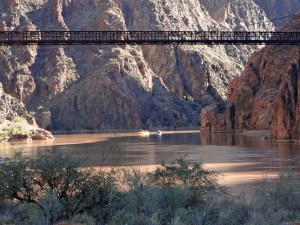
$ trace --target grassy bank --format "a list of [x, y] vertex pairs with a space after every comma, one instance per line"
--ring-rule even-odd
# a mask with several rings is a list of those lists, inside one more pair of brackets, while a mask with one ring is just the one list
[[233, 194], [223, 186], [217, 185], [218, 174], [204, 169], [202, 165], [197, 163], [190, 163], [180, 159], [168, 165], [164, 164], [152, 172], [142, 172], [136, 169], [113, 170], [108, 172], [80, 168], [81, 161], [74, 158], [70, 154], [53, 153], [43, 156], [37, 160], [28, 159], [21, 153], [17, 153], [14, 158], [5, 160], [0, 166], [0, 224], [21, 224], [36, 225], [55, 224], [61, 221], [72, 221], [88, 225], [100, 225], [104, 224], [115, 225], [125, 224], [140, 225], [162, 224], [183, 225], [234, 225], [243, 224], [247, 225], [286, 224], [300, 219], [300, 189], [297, 178], [290, 171], [280, 174], [278, 182], [271, 188], [266, 186], [257, 190], [252, 200], [247, 201], [242, 194]]

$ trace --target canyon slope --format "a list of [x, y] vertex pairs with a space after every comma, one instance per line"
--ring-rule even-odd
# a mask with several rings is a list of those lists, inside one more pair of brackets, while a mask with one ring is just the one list
[[[228, 100], [226, 108], [220, 107], [217, 103], [203, 110], [202, 116], [203, 124], [203, 130], [218, 131], [260, 130], [265, 129], [270, 129], [270, 139], [276, 139], [287, 140], [300, 138], [300, 78], [300, 51], [299, 46], [268, 46], [253, 54], [247, 63], [241, 77], [234, 79], [230, 84], [228, 90]], [[300, 31], [300, 17], [293, 19], [280, 30], [282, 31]]]
[[[258, 5], [266, 12], [268, 16], [277, 27], [281, 27], [282, 26], [286, 23], [288, 22], [289, 18], [284, 18], [285, 17], [298, 13], [300, 13], [300, 1], [298, 0], [290, 0], [286, 1], [278, 0], [267, 0], [269, 1], [263, 0], [254, 0], [254, 2]], [[279, 18], [283, 18], [284, 19], [277, 19]]]
[[[4, 92], [22, 102], [41, 127], [56, 130], [81, 130], [138, 129], [143, 128], [185, 126], [197, 125], [199, 121], [199, 110], [216, 102], [223, 104], [229, 82], [243, 71], [243, 66], [253, 52], [260, 49], [256, 46], [93, 46], [0, 46], [0, 79]], [[193, 0], [165, 0], [161, 1], [153, 0], [138, 1], [130, 0], [30, 0], [26, 1], [16, 0], [2, 0], [0, 4], [0, 31], [55, 30], [177, 30], [270, 30], [275, 29], [265, 13], [254, 1], [242, 0], [203, 1]]]

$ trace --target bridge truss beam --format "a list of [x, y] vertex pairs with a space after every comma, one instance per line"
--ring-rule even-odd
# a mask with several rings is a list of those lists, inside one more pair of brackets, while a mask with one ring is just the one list
[[300, 32], [257, 32], [227, 31], [0, 31], [0, 45], [300, 45]]

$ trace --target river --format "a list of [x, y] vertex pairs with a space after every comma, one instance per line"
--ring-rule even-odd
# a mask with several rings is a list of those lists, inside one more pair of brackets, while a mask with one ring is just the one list
[[300, 148], [299, 144], [291, 143], [281, 143], [269, 142], [260, 138], [264, 133], [254, 132], [249, 132], [242, 134], [202, 134], [198, 131], [179, 131], [177, 132], [165, 132], [160, 136], [153, 133], [149, 136], [140, 137], [135, 133], [86, 134], [66, 135], [57, 135], [55, 141], [41, 141], [27, 142], [5, 143], [0, 145], [0, 157], [9, 157], [13, 155], [15, 150], [22, 149], [30, 158], [36, 158], [50, 151], [67, 151], [84, 160], [83, 166], [88, 167], [103, 168], [137, 166], [143, 170], [152, 170], [164, 160], [168, 162], [182, 157], [189, 161], [204, 163], [205, 167], [221, 173], [220, 183], [232, 186], [241, 186], [251, 187], [259, 181], [266, 179], [271, 180], [277, 177], [278, 173], [288, 168], [293, 170], [298, 173], [300, 170]]

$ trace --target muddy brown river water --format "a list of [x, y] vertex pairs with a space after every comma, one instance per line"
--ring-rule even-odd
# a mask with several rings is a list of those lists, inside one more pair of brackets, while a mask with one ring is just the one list
[[165, 132], [160, 136], [153, 133], [148, 136], [141, 137], [134, 133], [89, 134], [67, 135], [57, 135], [55, 141], [37, 141], [29, 143], [22, 142], [14, 143], [6, 143], [0, 145], [0, 157], [9, 157], [13, 155], [16, 150], [22, 149], [29, 157], [36, 158], [50, 151], [67, 151], [73, 154], [77, 157], [85, 159], [83, 166], [108, 169], [112, 167], [138, 167], [144, 170], [151, 170], [163, 161], [170, 162], [181, 157], [193, 162], [203, 162], [206, 168], [218, 171], [223, 175], [220, 178], [220, 183], [232, 186], [245, 187], [252, 187], [260, 181], [266, 179], [271, 181], [276, 178], [278, 173], [288, 168], [294, 170], [297, 174], [300, 170], [300, 145], [293, 143], [279, 143], [269, 142], [262, 139], [264, 132], [248, 132], [244, 134], [202, 134], [198, 131], [182, 131], [180, 132]]

